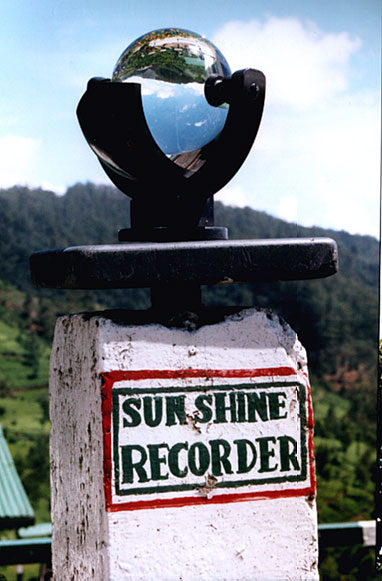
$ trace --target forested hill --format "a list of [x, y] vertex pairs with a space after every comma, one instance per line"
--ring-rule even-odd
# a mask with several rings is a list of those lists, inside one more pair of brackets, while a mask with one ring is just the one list
[[[1, 278], [12, 282], [22, 289], [28, 287], [28, 272], [23, 266], [27, 257], [35, 250], [81, 244], [116, 243], [118, 229], [130, 225], [130, 211], [128, 198], [110, 186], [99, 186], [89, 183], [76, 185], [70, 188], [64, 196], [58, 196], [51, 192], [38, 189], [33, 190], [18, 186], [0, 191], [0, 222]], [[217, 201], [215, 205], [215, 221], [217, 225], [225, 225], [229, 227], [230, 238], [269, 238], [327, 236], [334, 238], [339, 246], [342, 274], [367, 286], [377, 293], [378, 277], [379, 243], [374, 237], [356, 235], [314, 227], [306, 228], [273, 217], [265, 213], [246, 208], [237, 208], [227, 207]]]
[[[299, 334], [310, 354], [310, 361], [316, 373], [337, 374], [339, 369], [348, 370], [373, 367], [377, 336], [377, 310], [379, 255], [379, 243], [375, 238], [315, 228], [304, 228], [248, 208], [243, 209], [227, 207], [216, 201], [215, 208], [215, 224], [229, 226], [230, 238], [266, 238], [328, 236], [334, 238], [339, 245], [340, 273], [328, 279], [314, 281], [211, 287], [204, 290], [205, 304], [239, 304], [271, 307], [286, 318]], [[123, 307], [136, 308], [148, 306], [147, 292], [138, 290], [98, 292], [61, 291], [33, 289], [29, 281], [28, 255], [37, 250], [81, 244], [116, 243], [118, 229], [129, 225], [129, 199], [110, 186], [98, 186], [89, 183], [72, 186], [63, 197], [47, 191], [16, 187], [0, 191], [0, 279], [30, 296], [38, 296], [34, 311], [42, 310], [45, 316], [37, 325], [41, 334], [48, 334], [57, 311]]]
[[[307, 349], [315, 413], [315, 451], [318, 480], [318, 514], [321, 522], [340, 522], [372, 518], [374, 490], [377, 357], [379, 244], [375, 238], [315, 228], [302, 228], [253, 210], [226, 207], [216, 201], [216, 224], [229, 226], [231, 238], [270, 238], [328, 236], [336, 240], [339, 248], [340, 272], [326, 279], [319, 280], [249, 285], [223, 285], [203, 288], [204, 304], [255, 306], [270, 307], [290, 323]], [[47, 391], [49, 355], [56, 314], [99, 310], [105, 308], [146, 308], [150, 305], [148, 289], [97, 291], [69, 291], [32, 288], [29, 279], [29, 256], [33, 251], [82, 244], [117, 243], [117, 229], [129, 226], [129, 199], [111, 187], [84, 184], [71, 187], [63, 197], [49, 192], [18, 187], [0, 191], [0, 399], [0, 418], [16, 458], [19, 472], [42, 522], [48, 519], [49, 476], [47, 411], [48, 407]], [[350, 548], [330, 553], [319, 569], [323, 579], [343, 578], [353, 569], [359, 571], [360, 556]], [[373, 557], [368, 553], [369, 570], [373, 568]], [[366, 575], [348, 578], [373, 578]]]

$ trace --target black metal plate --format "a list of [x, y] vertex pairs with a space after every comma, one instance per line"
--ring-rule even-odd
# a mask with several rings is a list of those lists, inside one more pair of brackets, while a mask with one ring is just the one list
[[228, 241], [204, 241], [165, 243], [138, 243], [96, 246], [79, 246], [33, 253], [30, 259], [31, 275], [33, 284], [40, 287], [79, 289], [94, 289], [151, 287], [159, 284], [190, 283], [206, 284], [298, 280], [321, 278], [334, 274], [338, 268], [337, 246], [334, 240], [328, 238], [246, 240]]

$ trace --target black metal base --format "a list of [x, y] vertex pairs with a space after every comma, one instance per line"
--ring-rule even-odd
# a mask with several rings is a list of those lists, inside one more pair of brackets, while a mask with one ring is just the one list
[[334, 240], [328, 238], [304, 239], [239, 240], [231, 241], [209, 241], [137, 243], [102, 246], [80, 246], [33, 253], [30, 259], [31, 275], [33, 284], [40, 287], [78, 289], [134, 288], [143, 287], [157, 288], [164, 285], [174, 286], [179, 285], [205, 285], [223, 283], [265, 282], [322, 278], [336, 273], [338, 266], [337, 246]]

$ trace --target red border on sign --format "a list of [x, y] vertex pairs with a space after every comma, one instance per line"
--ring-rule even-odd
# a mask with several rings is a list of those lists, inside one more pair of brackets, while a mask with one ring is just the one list
[[[276, 367], [278, 368], [209, 370], [195, 369], [167, 370], [144, 370], [116, 371], [106, 372], [101, 374], [103, 380], [102, 391], [102, 405], [104, 458], [103, 462], [104, 476], [104, 483], [106, 511], [113, 512], [170, 507], [179, 507], [191, 505], [221, 504], [244, 501], [283, 498], [314, 495], [316, 490], [316, 483], [314, 461], [313, 428], [313, 412], [310, 389], [306, 374], [297, 372], [293, 367]], [[112, 503], [112, 450], [111, 435], [112, 401], [112, 389], [115, 382], [130, 380], [161, 379], [174, 379], [208, 377], [242, 378], [265, 377], [286, 377], [296, 375], [303, 380], [307, 387], [307, 399], [308, 409], [307, 426], [309, 430], [308, 443], [308, 451], [310, 471], [310, 486], [299, 489], [285, 489], [277, 491], [267, 491], [227, 494], [217, 494], [208, 499], [204, 497], [175, 497], [175, 498], [117, 503]]]

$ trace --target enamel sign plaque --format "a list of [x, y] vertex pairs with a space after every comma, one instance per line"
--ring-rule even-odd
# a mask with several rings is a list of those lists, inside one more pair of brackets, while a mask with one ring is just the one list
[[107, 510], [114, 511], [209, 503], [222, 503], [290, 496], [311, 495], [315, 489], [312, 446], [312, 413], [309, 387], [305, 378], [288, 366], [270, 369], [212, 370], [191, 369], [185, 370], [158, 370], [116, 371], [103, 374], [104, 479]]

